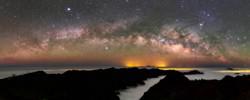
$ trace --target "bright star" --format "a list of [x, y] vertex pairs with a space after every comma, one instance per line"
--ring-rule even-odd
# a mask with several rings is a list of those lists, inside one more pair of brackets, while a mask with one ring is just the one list
[[199, 24], [200, 28], [201, 27], [205, 25], [202, 23]]
[[73, 10], [69, 7], [65, 10], [69, 11]]

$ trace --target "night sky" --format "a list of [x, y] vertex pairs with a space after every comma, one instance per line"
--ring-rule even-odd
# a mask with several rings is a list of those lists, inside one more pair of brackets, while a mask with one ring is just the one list
[[226, 66], [237, 67], [248, 67], [250, 64], [250, 6], [250, 0], [0, 0], [0, 65], [37, 65], [41, 64], [45, 65], [62, 64], [77, 64], [99, 66], [105, 65], [116, 66], [141, 66], [152, 65], [160, 67], [164, 66], [181, 67], [222, 67]]

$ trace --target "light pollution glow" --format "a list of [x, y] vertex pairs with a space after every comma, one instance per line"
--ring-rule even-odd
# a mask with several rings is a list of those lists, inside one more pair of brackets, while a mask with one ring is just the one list
[[126, 63], [124, 65], [127, 67], [136, 67], [149, 66], [160, 67], [158, 68], [163, 67], [168, 67], [168, 65], [167, 61], [159, 61], [161, 60], [157, 61], [146, 62], [142, 60], [141, 61], [137, 60], [128, 60], [124, 62]]
[[225, 73], [250, 73], [250, 69], [240, 69], [238, 70], [224, 70], [218, 71], [216, 72]]

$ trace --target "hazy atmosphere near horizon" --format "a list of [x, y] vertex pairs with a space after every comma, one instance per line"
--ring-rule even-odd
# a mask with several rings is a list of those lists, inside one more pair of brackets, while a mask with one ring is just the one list
[[26, 65], [73, 65], [104, 66], [123, 66], [130, 67], [135, 66], [178, 67], [248, 67], [250, 64], [250, 8], [250, 4], [249, 0], [0, 0], [0, 66], [7, 66], [11, 65], [15, 66]]

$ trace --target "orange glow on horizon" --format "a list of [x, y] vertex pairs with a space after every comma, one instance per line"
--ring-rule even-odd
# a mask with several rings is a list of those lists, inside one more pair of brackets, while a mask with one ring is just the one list
[[126, 63], [125, 61], [125, 66], [128, 67], [137, 67], [144, 66], [141, 62], [135, 61], [127, 61]]
[[129, 60], [125, 61], [124, 65], [127, 67], [144, 67], [148, 66], [157, 67], [168, 67], [168, 63], [167, 62], [162, 60], [156, 61], [147, 61], [133, 60]]
[[169, 64], [165, 61], [157, 61], [154, 66], [157, 67], [167, 67], [168, 65]]

